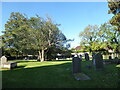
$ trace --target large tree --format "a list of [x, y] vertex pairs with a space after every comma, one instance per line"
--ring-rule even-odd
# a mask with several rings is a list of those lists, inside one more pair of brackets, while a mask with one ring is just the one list
[[[82, 38], [81, 41], [81, 45], [84, 45], [87, 49], [88, 47], [88, 49], [91, 53], [94, 49], [95, 48], [97, 48], [97, 45], [96, 45], [98, 42], [97, 37], [98, 29], [99, 29], [97, 25], [91, 26], [93, 25], [88, 25], [84, 30], [83, 32], [80, 32], [79, 37]], [[94, 48], [91, 47], [96, 46]]]
[[29, 37], [26, 35], [30, 35], [26, 33], [28, 33], [28, 29], [29, 27], [27, 23], [28, 23], [27, 17], [25, 15], [21, 14], [18, 12], [16, 13], [12, 12], [9, 19], [5, 25], [5, 31], [3, 31], [4, 35], [2, 35], [3, 45], [4, 43], [3, 48], [4, 52], [5, 51], [7, 50], [8, 51], [6, 52], [11, 51], [11, 54], [13, 50], [14, 51], [18, 54], [21, 53], [23, 53], [24, 48], [26, 44], [24, 44], [28, 41], [24, 41], [28, 39], [25, 39]]
[[119, 40], [120, 32], [118, 31], [117, 30], [118, 27], [112, 26], [112, 25], [108, 23], [105, 23], [100, 26], [100, 30], [98, 35], [99, 37], [102, 41], [102, 44], [103, 42], [105, 46], [103, 47], [108, 47], [113, 49], [115, 53], [118, 53], [119, 48], [118, 48], [120, 44]]
[[110, 15], [110, 13], [114, 14], [114, 15], [110, 21], [111, 24], [118, 27], [118, 29], [116, 30], [120, 31], [120, 0], [108, 0], [108, 7], [110, 8], [108, 12]]
[[2, 35], [3, 41], [3, 45], [4, 49], [10, 52], [14, 51], [15, 52], [17, 53], [28, 54], [26, 51], [30, 51], [30, 52], [34, 50], [35, 55], [37, 53], [35, 52], [36, 50], [38, 54], [38, 58], [40, 61], [44, 61], [45, 59], [45, 55], [52, 46], [59, 47], [63, 45], [65, 40], [66, 41], [67, 41], [65, 35], [59, 30], [58, 26], [59, 26], [58, 24], [54, 24], [52, 20], [48, 17], [45, 19], [36, 15], [36, 17], [31, 17], [29, 18], [25, 15], [18, 12], [16, 13], [11, 13], [10, 19], [9, 19], [5, 25], [5, 31], [3, 31], [4, 35]]
[[98, 51], [107, 49], [108, 47], [113, 49], [114, 51], [114, 52], [118, 53], [119, 48], [118, 48], [120, 44], [119, 38], [120, 34], [120, 32], [115, 30], [119, 27], [112, 26], [112, 25], [108, 23], [105, 23], [103, 24], [99, 27], [95, 25], [94, 26], [90, 25], [89, 25], [85, 28], [83, 32], [80, 32], [80, 37], [82, 37], [81, 45], [84, 45], [90, 52], [94, 51]]
[[42, 61], [46, 60], [45, 59], [45, 55], [44, 54], [48, 52], [46, 51], [48, 51], [50, 47], [60, 45], [65, 39], [66, 41], [66, 38], [62, 32], [58, 29], [57, 24], [54, 24], [50, 18], [48, 17], [47, 16], [47, 20], [45, 20], [42, 18], [38, 16], [36, 17], [32, 17], [30, 20], [31, 32], [30, 36], [31, 34], [31, 43], [33, 47], [33, 48], [38, 50], [39, 57], [37, 58]]

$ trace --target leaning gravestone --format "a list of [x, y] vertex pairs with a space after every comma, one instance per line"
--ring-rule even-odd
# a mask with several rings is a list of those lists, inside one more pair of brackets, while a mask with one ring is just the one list
[[103, 58], [101, 54], [102, 53], [99, 53], [95, 54], [95, 58], [94, 56], [95, 60], [95, 70], [102, 70], [103, 68]]
[[88, 61], [89, 61], [89, 57], [88, 53], [85, 53], [85, 60]]
[[76, 73], [80, 73], [81, 71], [81, 59], [77, 57], [73, 57], [72, 62], [72, 70], [73, 74]]

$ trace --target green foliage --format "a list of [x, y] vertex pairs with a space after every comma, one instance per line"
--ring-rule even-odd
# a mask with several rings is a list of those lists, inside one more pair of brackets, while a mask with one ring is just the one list
[[120, 1], [118, 0], [108, 0], [108, 6], [110, 10], [108, 11], [109, 15], [110, 13], [114, 14], [114, 15], [110, 21], [111, 24], [118, 27], [118, 29], [115, 29], [119, 31], [120, 31]]
[[89, 52], [95, 51], [99, 51], [103, 50], [103, 51], [108, 49], [109, 46], [111, 48], [115, 51], [113, 52], [118, 52], [120, 43], [119, 40], [120, 32], [115, 30], [118, 28], [114, 26], [112, 26], [108, 23], [105, 23], [100, 26], [99, 27], [95, 25], [93, 26], [89, 25], [85, 28], [83, 32], [80, 32], [80, 37], [82, 37], [82, 39], [80, 45], [81, 46], [83, 46], [87, 48]]
[[[10, 16], [10, 18], [5, 25], [5, 31], [3, 31], [4, 35], [2, 35], [3, 44], [3, 48], [4, 48], [3, 50], [8, 49], [10, 50], [14, 48], [16, 52], [17, 50], [20, 54], [22, 52], [23, 54], [23, 48], [24, 50], [27, 46], [27, 45], [26, 43], [30, 40], [27, 40], [29, 34], [28, 33], [28, 29], [27, 18], [26, 16], [21, 14], [17, 12], [17, 13], [12, 12]], [[12, 53], [12, 52], [13, 51], [9, 52]]]
[[21, 54], [24, 55], [30, 54], [29, 52], [33, 53], [34, 54], [38, 53], [39, 55], [39, 59], [43, 60], [44, 62], [44, 59], [46, 52], [44, 52], [49, 50], [47, 49], [53, 47], [51, 46], [59, 47], [64, 45], [63, 41], [65, 41], [67, 40], [64, 34], [60, 31], [58, 27], [59, 25], [52, 22], [52, 19], [48, 17], [45, 19], [36, 15], [36, 17], [32, 17], [28, 18], [25, 14], [22, 14], [18, 12], [15, 13], [13, 11], [10, 16], [10, 18], [5, 25], [5, 31], [3, 31], [4, 35], [0, 36], [2, 37], [3, 45], [2, 43], [3, 51], [9, 53], [11, 55], [13, 55], [12, 52], [14, 47], [14, 55]]

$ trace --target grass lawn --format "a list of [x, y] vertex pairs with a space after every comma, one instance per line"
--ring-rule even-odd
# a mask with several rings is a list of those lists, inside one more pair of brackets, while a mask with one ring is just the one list
[[89, 69], [85, 67], [87, 66], [85, 65], [90, 65], [91, 63], [91, 61], [84, 61], [80, 64], [82, 64], [82, 72], [91, 78], [91, 80], [81, 81], [79, 81], [75, 80], [72, 74], [72, 61], [52, 61], [38, 62], [35, 60], [18, 60], [20, 61], [18, 64], [18, 68], [10, 70], [2, 70], [2, 88], [114, 88], [118, 87], [119, 81], [120, 76], [119, 71], [115, 64], [110, 64], [106, 65], [104, 70], [102, 71], [95, 71], [94, 68]]

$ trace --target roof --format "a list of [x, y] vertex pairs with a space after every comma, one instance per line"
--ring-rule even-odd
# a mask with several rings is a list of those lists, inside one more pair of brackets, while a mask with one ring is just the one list
[[79, 50], [83, 47], [80, 46], [78, 46], [74, 48], [76, 49], [74, 50]]

